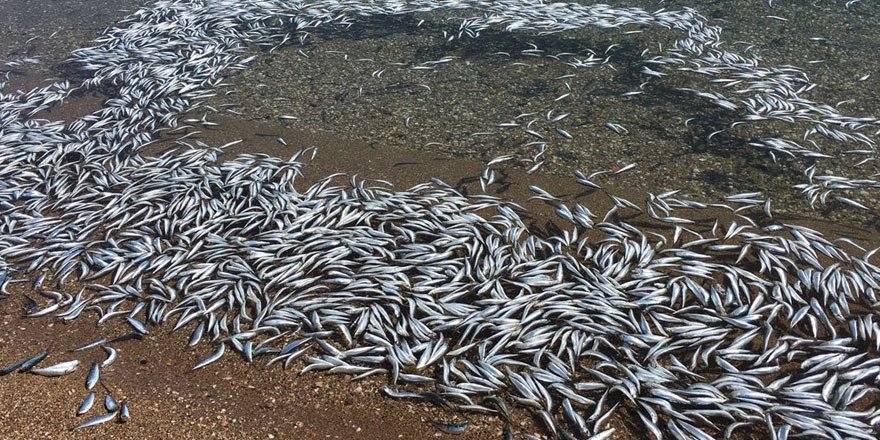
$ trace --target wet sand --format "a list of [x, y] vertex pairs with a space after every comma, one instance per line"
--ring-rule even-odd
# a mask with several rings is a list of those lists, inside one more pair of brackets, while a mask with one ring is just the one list
[[[193, 326], [169, 334], [170, 325], [156, 329], [142, 339], [113, 344], [120, 352], [117, 362], [102, 372], [101, 386], [129, 402], [133, 418], [125, 425], [111, 424], [72, 434], [67, 431], [85, 417], [75, 417], [75, 410], [87, 393], [83, 384], [90, 362], [104, 360], [105, 352], [96, 348], [75, 357], [64, 352], [104, 336], [111, 338], [132, 332], [128, 325], [112, 319], [104, 327], [95, 327], [96, 317], [90, 313], [68, 323], [55, 318], [25, 318], [21, 293], [37, 296], [31, 289], [19, 284], [10, 297], [0, 302], [0, 366], [47, 349], [52, 353], [46, 364], [78, 358], [83, 362], [78, 372], [62, 378], [53, 379], [18, 373], [0, 378], [0, 398], [10, 403], [0, 407], [0, 426], [7, 428], [5, 438], [106, 438], [133, 439], [173, 437], [187, 439], [217, 438], [238, 439], [267, 438], [315, 439], [418, 439], [431, 438], [500, 439], [504, 425], [498, 418], [468, 415], [471, 425], [464, 435], [442, 434], [431, 425], [436, 422], [462, 422], [464, 416], [423, 403], [416, 404], [384, 397], [379, 391], [384, 382], [376, 378], [353, 384], [349, 378], [314, 373], [298, 374], [303, 362], [294, 363], [287, 371], [278, 365], [248, 364], [240, 355], [229, 352], [219, 361], [201, 370], [190, 370], [214, 349], [204, 342], [192, 350], [185, 345]], [[243, 139], [219, 159], [246, 152], [288, 156], [303, 148], [318, 146], [318, 156], [304, 168], [303, 187], [337, 171], [363, 178], [389, 180], [402, 190], [434, 176], [466, 192], [479, 192], [477, 177], [483, 166], [478, 162], [391, 148], [376, 149], [337, 136], [303, 133], [279, 124], [250, 122], [218, 116], [219, 129], [203, 129], [199, 136], [187, 138], [217, 145]], [[530, 200], [529, 183], [603, 211], [612, 205], [602, 191], [585, 192], [572, 179], [543, 175], [526, 176], [521, 170], [510, 170], [509, 183], [498, 195], [528, 208], [535, 231], [563, 226], [545, 204]], [[832, 236], [845, 235], [876, 244], [877, 237], [844, 227], [827, 225], [793, 217], [789, 220], [815, 227]], [[612, 421], [616, 439], [639, 439], [640, 431], [617, 415]], [[517, 409], [513, 418], [517, 433], [543, 433], [530, 416]], [[626, 172], [608, 187], [611, 193], [639, 200], [626, 191]], [[719, 212], [699, 212], [702, 228], [709, 228]], [[168, 142], [160, 142], [145, 153], [159, 154], [171, 147]], [[644, 217], [633, 217], [630, 221], [642, 227], [651, 226]], [[66, 284], [62, 290], [75, 293], [80, 287]], [[289, 146], [278, 145], [276, 138], [285, 137]]]
[[[46, 364], [77, 358], [84, 362], [77, 373], [54, 379], [19, 373], [0, 378], [0, 421], [5, 439], [55, 438], [113, 438], [124, 439], [167, 438], [199, 439], [208, 438], [243, 439], [266, 438], [317, 439], [419, 439], [432, 438], [501, 439], [503, 424], [499, 419], [485, 416], [468, 416], [472, 426], [461, 436], [442, 434], [431, 425], [435, 422], [462, 422], [465, 416], [430, 406], [389, 399], [380, 395], [381, 379], [351, 383], [349, 378], [315, 373], [300, 375], [301, 362], [284, 371], [279, 365], [247, 364], [241, 356], [228, 352], [221, 360], [199, 371], [190, 370], [213, 350], [206, 342], [191, 350], [186, 345], [189, 327], [175, 334], [158, 327], [142, 339], [114, 344], [121, 357], [103, 372], [99, 388], [129, 402], [133, 418], [125, 425], [113, 423], [73, 434], [67, 431], [85, 417], [75, 417], [75, 410], [85, 396], [84, 378], [90, 362], [103, 360], [104, 352], [96, 348], [74, 357], [65, 351], [103, 336], [112, 338], [132, 331], [124, 324], [112, 319], [105, 327], [95, 327], [95, 315], [87, 315], [68, 323], [55, 318], [25, 319], [22, 293], [34, 294], [23, 285], [15, 286], [11, 297], [0, 301], [0, 366], [47, 349], [51, 354]], [[223, 156], [260, 152], [285, 157], [307, 147], [318, 146], [318, 155], [304, 170], [303, 187], [335, 172], [354, 174], [361, 178], [389, 180], [400, 190], [436, 177], [468, 193], [480, 193], [478, 177], [484, 166], [478, 159], [456, 158], [442, 152], [416, 151], [362, 142], [355, 133], [339, 130], [335, 133], [305, 131], [283, 121], [257, 121], [212, 114], [209, 120], [221, 124], [215, 129], [200, 129], [201, 135], [187, 139], [219, 145], [242, 139]], [[603, 212], [612, 206], [604, 191], [585, 191], [569, 177], [544, 174], [526, 175], [522, 169], [509, 169], [491, 193], [527, 207], [534, 231], [562, 227], [547, 204], [530, 200], [529, 184], [537, 185], [570, 201], [578, 201], [596, 212]], [[848, 236], [864, 243], [880, 243], [875, 232], [791, 215], [781, 218], [818, 229], [831, 236]], [[90, 93], [46, 114], [46, 118], [68, 120], [98, 108], [103, 97]], [[608, 192], [642, 203], [643, 193], [634, 190], [638, 173], [634, 171], [606, 180]], [[27, 22], [37, 2], [14, 0], [0, 8], [23, 11], [3, 25], [21, 25], [44, 32], [40, 23]], [[43, 70], [38, 69], [16, 76], [17, 88], [37, 85], [58, 66], [48, 62]], [[95, 26], [78, 30], [86, 40], [125, 14], [108, 12], [94, 17]], [[610, 424], [617, 429], [614, 438], [629, 439], [644, 438], [644, 432], [616, 417]], [[513, 419], [517, 434], [542, 432], [529, 416], [516, 409]], [[64, 8], [78, 2], [58, 2], [44, 6], [55, 11], [42, 15], [46, 21], [62, 17]], [[182, 131], [147, 149], [146, 154], [159, 154], [172, 147], [172, 140], [188, 132]], [[96, 10], [112, 11], [143, 2], [94, 2]], [[698, 212], [702, 227], [710, 227], [718, 211]], [[649, 226], [643, 216], [630, 221]], [[286, 139], [287, 147], [276, 142], [279, 137]], [[74, 48], [61, 45], [59, 54]], [[57, 62], [64, 56], [46, 55]], [[8, 46], [24, 43], [14, 39]], [[34, 51], [48, 50], [47, 45]]]
[[[288, 371], [277, 365], [247, 364], [241, 356], [228, 352], [219, 362], [192, 372], [191, 368], [214, 350], [206, 342], [191, 350], [186, 344], [192, 325], [172, 334], [167, 324], [143, 338], [112, 345], [119, 350], [119, 360], [103, 372], [100, 387], [129, 402], [133, 418], [125, 425], [111, 424], [72, 434], [67, 431], [86, 417], [75, 417], [75, 411], [87, 393], [83, 383], [91, 361], [103, 361], [105, 354], [101, 349], [90, 349], [85, 357], [64, 352], [104, 336], [110, 338], [131, 332], [128, 325], [112, 319], [104, 327], [95, 327], [96, 316], [89, 314], [67, 323], [55, 318], [24, 318], [24, 304], [20, 294], [38, 296], [28, 287], [17, 285], [10, 297], [0, 302], [0, 366], [48, 349], [51, 354], [46, 364], [77, 358], [83, 362], [78, 372], [62, 378], [52, 379], [17, 373], [0, 378], [0, 398], [12, 403], [0, 408], [0, 425], [8, 429], [6, 438], [171, 438], [199, 439], [203, 438], [402, 439], [445, 438], [478, 439], [500, 439], [504, 425], [498, 418], [468, 415], [471, 425], [464, 435], [442, 434], [431, 425], [436, 422], [459, 422], [467, 420], [460, 414], [421, 403], [415, 404], [385, 397], [379, 392], [384, 380], [374, 379], [353, 383], [347, 378], [314, 373], [298, 374], [303, 362], [292, 364]], [[246, 152], [289, 156], [301, 149], [317, 145], [320, 154], [304, 169], [303, 187], [337, 171], [356, 175], [361, 178], [390, 180], [401, 190], [434, 176], [466, 192], [480, 188], [476, 179], [483, 166], [478, 162], [394, 149], [376, 149], [338, 137], [303, 133], [275, 124], [248, 122], [219, 117], [220, 129], [203, 130], [200, 136], [187, 138], [218, 145], [242, 138], [243, 142], [228, 150], [221, 160]], [[522, 204], [531, 210], [536, 230], [554, 226], [552, 212], [541, 203], [528, 201], [527, 177], [514, 170], [510, 177], [510, 186], [499, 195]], [[531, 175], [533, 182], [561, 194], [579, 191], [573, 180]], [[542, 433], [530, 416], [516, 409], [513, 418], [516, 432]], [[622, 439], [640, 438], [619, 418], [612, 422]], [[160, 154], [169, 147], [168, 143], [158, 143], [144, 153]], [[598, 205], [604, 196], [582, 194], [578, 199], [593, 198]], [[78, 291], [79, 285], [65, 285], [63, 291]], [[73, 101], [62, 108], [74, 110], [79, 108]], [[278, 136], [286, 138], [287, 148], [277, 143]], [[89, 415], [101, 413], [95, 409]]]
[[[22, 294], [35, 295], [30, 289], [17, 285], [12, 296], [0, 302], [0, 366], [47, 349], [51, 352], [46, 364], [75, 358], [83, 361], [77, 373], [54, 379], [19, 373], [0, 378], [0, 424], [5, 439], [74, 438], [156, 439], [167, 438], [196, 439], [213, 438], [236, 439], [418, 439], [447, 437], [431, 426], [435, 422], [456, 422], [464, 420], [459, 414], [383, 397], [379, 390], [383, 382], [375, 379], [352, 384], [348, 378], [314, 374], [300, 375], [301, 363], [284, 370], [279, 366], [248, 365], [240, 356], [229, 354], [209, 368], [190, 370], [213, 350], [205, 343], [194, 349], [187, 349], [188, 328], [171, 335], [167, 329], [155, 329], [143, 339], [114, 344], [120, 355], [116, 363], [102, 372], [98, 398], [107, 391], [129, 403], [133, 418], [124, 425], [112, 423], [71, 434], [70, 429], [89, 415], [103, 413], [96, 406], [87, 416], [75, 417], [76, 409], [87, 394], [83, 379], [92, 361], [103, 361], [105, 353], [98, 348], [73, 356], [65, 351], [103, 336], [113, 337], [132, 331], [118, 321], [96, 328], [94, 315], [67, 322], [56, 319], [25, 319]], [[65, 73], [64, 57], [133, 10], [149, 1], [65, 1], [48, 3], [24, 0], [14, 0], [0, 3], [0, 59], [31, 57], [39, 60], [11, 73], [7, 89], [29, 90]], [[105, 97], [91, 91], [41, 115], [45, 119], [69, 121], [100, 108]], [[245, 136], [258, 146], [275, 144], [275, 137], [265, 137], [266, 127], [224, 126], [206, 136], [206, 140]], [[502, 423], [487, 417], [472, 417], [472, 426], [461, 439], [501, 438]], [[367, 163], [387, 179], [408, 164], [379, 159]], [[356, 159], [326, 166], [343, 172]], [[522, 416], [518, 419], [531, 429], [531, 420]], [[288, 151], [265, 149], [281, 156], [295, 150]], [[409, 174], [409, 183], [417, 182], [417, 174]], [[45, 38], [57, 29], [58, 33], [51, 39]], [[319, 138], [307, 144], [323, 144]], [[349, 156], [341, 151], [336, 159]]]
[[[11, 298], [0, 305], [3, 322], [1, 361], [5, 364], [45, 349], [51, 353], [47, 363], [76, 358], [84, 362], [77, 373], [55, 379], [17, 373], [3, 378], [0, 396], [6, 403], [0, 413], [0, 423], [4, 428], [3, 439], [59, 438], [114, 438], [123, 439], [168, 438], [200, 439], [205, 438], [248, 439], [263, 438], [319, 438], [406, 439], [425, 438], [424, 433], [432, 430], [430, 423], [436, 420], [462, 420], [461, 416], [428, 407], [384, 398], [379, 393], [380, 383], [374, 379], [352, 384], [345, 378], [314, 374], [298, 375], [296, 364], [286, 371], [279, 366], [248, 365], [238, 355], [229, 355], [207, 368], [194, 371], [189, 370], [213, 350], [206, 344], [186, 350], [186, 331], [170, 334], [159, 328], [143, 339], [113, 344], [120, 353], [117, 362], [102, 371], [98, 396], [109, 390], [119, 400], [127, 400], [133, 418], [124, 425], [112, 423], [72, 434], [67, 431], [87, 416], [75, 417], [75, 411], [85, 396], [84, 375], [92, 361], [103, 361], [105, 353], [99, 348], [72, 356], [65, 351], [104, 335], [111, 336], [131, 332], [124, 325], [113, 323], [99, 329], [86, 317], [67, 323], [20, 319], [23, 304]], [[463, 438], [481, 439], [500, 437], [500, 423], [484, 417], [473, 417], [473, 428]], [[94, 408], [88, 415], [101, 414], [103, 409]]]

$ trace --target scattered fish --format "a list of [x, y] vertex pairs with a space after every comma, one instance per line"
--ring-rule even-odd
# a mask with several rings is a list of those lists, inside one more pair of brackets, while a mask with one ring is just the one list
[[88, 428], [96, 426], [114, 420], [117, 416], [117, 412], [111, 412], [107, 414], [93, 416], [87, 419], [83, 422], [71, 428], [71, 431], [77, 431]]
[[51, 366], [40, 368], [34, 368], [29, 370], [30, 373], [42, 376], [53, 377], [59, 377], [75, 372], [81, 362], [77, 360], [73, 360], [71, 361], [63, 362]]
[[92, 407], [96, 399], [96, 395], [94, 392], [90, 392], [85, 398], [78, 408], [76, 414], [77, 416], [82, 415], [88, 412]]

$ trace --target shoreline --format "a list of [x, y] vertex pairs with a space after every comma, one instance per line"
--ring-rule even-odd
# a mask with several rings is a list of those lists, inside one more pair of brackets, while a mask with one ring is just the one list
[[[13, 403], [0, 409], [0, 422], [10, 438], [101, 438], [107, 436], [122, 439], [165, 438], [311, 438], [415, 439], [428, 438], [499, 439], [504, 433], [504, 425], [498, 417], [462, 414], [425, 404], [387, 398], [381, 394], [382, 377], [353, 384], [347, 376], [332, 376], [321, 373], [297, 374], [304, 365], [301, 359], [284, 372], [277, 366], [248, 365], [240, 354], [229, 351], [218, 362], [194, 372], [190, 369], [214, 350], [204, 342], [194, 349], [186, 349], [189, 326], [176, 333], [169, 333], [167, 324], [154, 328], [141, 340], [115, 344], [121, 358], [103, 373], [100, 387], [129, 402], [133, 418], [125, 424], [111, 423], [73, 434], [68, 430], [87, 416], [74, 417], [74, 411], [86, 394], [82, 378], [90, 363], [104, 359], [101, 349], [87, 350], [77, 373], [53, 380], [19, 373], [0, 378], [0, 399]], [[220, 162], [244, 153], [262, 153], [287, 159], [299, 150], [317, 147], [315, 160], [306, 162], [298, 189], [304, 189], [331, 174], [342, 173], [369, 180], [388, 180], [399, 191], [438, 178], [467, 195], [479, 194], [483, 162], [474, 158], [457, 158], [446, 152], [407, 149], [397, 146], [377, 147], [350, 133], [312, 132], [298, 128], [300, 124], [211, 113], [207, 119], [220, 125], [170, 133], [163, 131], [158, 141], [140, 152], [153, 157], [176, 147], [173, 140], [199, 130], [185, 141], [219, 145], [242, 140], [222, 153]], [[65, 351], [103, 336], [111, 337], [132, 332], [122, 320], [113, 320], [95, 330], [93, 313], [67, 323], [55, 318], [24, 319], [22, 294], [34, 294], [25, 283], [9, 288], [13, 295], [0, 301], [0, 367], [48, 348], [52, 353], [44, 365], [72, 358]], [[602, 214], [612, 206], [606, 192], [644, 205], [643, 183], [636, 184], [639, 169], [605, 179], [603, 191], [587, 191], [571, 177], [545, 173], [527, 174], [522, 167], [504, 168], [502, 181], [492, 187], [488, 194], [525, 206], [530, 231], [540, 235], [567, 228], [548, 204], [533, 200], [529, 185], [537, 185], [569, 203], [577, 201]], [[880, 243], [880, 230], [867, 228], [855, 221], [828, 222], [826, 217], [807, 215], [779, 215], [777, 220], [814, 228], [830, 239], [846, 236], [869, 248]], [[96, 92], [89, 92], [45, 113], [47, 119], [68, 121], [97, 109], [105, 98]], [[644, 427], [631, 423], [638, 417], [620, 410], [607, 425], [616, 429], [612, 438], [630, 440], [644, 437]], [[540, 419], [517, 407], [512, 414], [518, 439], [526, 432], [546, 439]], [[689, 212], [698, 222], [695, 230], [710, 230], [715, 218], [731, 219], [729, 212], [709, 209]], [[627, 221], [647, 230], [669, 235], [671, 228], [642, 215], [627, 216]], [[443, 434], [433, 423], [452, 423], [470, 420], [470, 427], [461, 435]], [[17, 77], [18, 84], [36, 85], [44, 81], [39, 75], [54, 67], [46, 66]], [[763, 434], [754, 429], [738, 438], [759, 438]], [[62, 290], [73, 292], [82, 286], [71, 282]], [[202, 117], [202, 108], [180, 118]], [[230, 82], [248, 80], [236, 73]]]

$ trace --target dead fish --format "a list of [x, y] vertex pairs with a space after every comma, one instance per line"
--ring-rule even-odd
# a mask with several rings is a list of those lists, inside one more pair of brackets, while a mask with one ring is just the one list
[[127, 322], [138, 332], [144, 335], [150, 334], [147, 328], [144, 323], [137, 319], [129, 316], [130, 317], [126, 317]]
[[35, 356], [24, 361], [21, 365], [19, 369], [20, 372], [26, 372], [30, 370], [35, 366], [44, 360], [48, 355], [48, 351], [43, 351]]
[[513, 429], [510, 425], [506, 425], [504, 431], [503, 436], [503, 440], [515, 440]]
[[197, 326], [193, 332], [188, 342], [188, 347], [192, 347], [198, 344], [201, 339], [203, 335], [204, 327], [204, 320], [197, 325]]
[[77, 360], [73, 360], [71, 361], [63, 362], [47, 367], [36, 369], [31, 369], [29, 373], [49, 377], [58, 377], [73, 373], [78, 367], [81, 361]]
[[47, 315], [59, 309], [61, 305], [60, 303], [55, 303], [45, 308], [27, 315], [25, 316], [30, 317], [39, 317]]
[[129, 408], [126, 402], [124, 400], [121, 404], [119, 419], [121, 423], [124, 423], [130, 420], [130, 413]]
[[194, 367], [193, 370], [199, 369], [212, 363], [219, 359], [224, 354], [225, 350], [225, 345], [226, 344], [222, 343], [218, 346], [217, 350], [201, 362]]
[[613, 131], [618, 134], [627, 133], [628, 131], [625, 127], [621, 125], [616, 123], [609, 122], [605, 124], [605, 127]]
[[0, 371], [0, 376], [5, 376], [18, 369], [23, 365], [26, 360], [22, 359], [5, 367], [1, 370]]
[[557, 127], [555, 129], [559, 135], [567, 139], [571, 139], [573, 138], [571, 134], [565, 130]]
[[94, 403], [96, 398], [96, 394], [94, 392], [90, 392], [86, 397], [79, 407], [78, 407], [76, 415], [79, 416], [89, 411], [92, 407]]
[[100, 368], [106, 368], [112, 364], [116, 359], [118, 355], [117, 351], [111, 347], [107, 346], [103, 346], [104, 349], [108, 354], [107, 358], [100, 364]]
[[117, 413], [115, 411], [108, 414], [103, 415], [99, 415], [91, 417], [80, 424], [72, 428], [71, 431], [75, 431], [99, 425], [107, 422], [112, 420], [116, 417]]
[[588, 440], [605, 440], [611, 437], [611, 435], [615, 432], [615, 428], [611, 428], [609, 429], [601, 432], [589, 438]]
[[856, 208], [865, 210], [869, 210], [870, 209], [866, 206], [860, 203], [848, 198], [840, 196], [835, 196], [836, 200], [842, 203]]
[[87, 350], [91, 348], [99, 346], [106, 343], [107, 341], [107, 337], [103, 337], [95, 341], [78, 347], [70, 351], [74, 352], [78, 352]]
[[637, 163], [632, 163], [624, 166], [614, 171], [613, 172], [614, 175], [620, 174], [636, 167]]
[[115, 399], [111, 394], [107, 394], [104, 399], [104, 405], [105, 409], [109, 412], [115, 412], [119, 409], [119, 405]]
[[0, 376], [5, 376], [22, 367], [29, 359], [22, 359], [15, 362], [3, 368], [0, 372]]
[[93, 362], [86, 380], [86, 386], [87, 390], [92, 390], [97, 383], [99, 379], [100, 375], [100, 366], [98, 362]]
[[39, 289], [44, 281], [46, 277], [46, 272], [41, 272], [35, 279], [33, 283], [33, 288], [35, 289]]
[[550, 123], [554, 123], [558, 122], [567, 117], [571, 114], [569, 113], [563, 113], [558, 115], [557, 115], [549, 120]]
[[436, 428], [442, 432], [449, 434], [459, 435], [465, 432], [469, 425], [469, 422], [466, 421], [462, 423], [447, 423], [435, 422], [434, 425]]
[[510, 420], [510, 413], [508, 408], [505, 402], [496, 396], [489, 396], [482, 400], [484, 405], [489, 404], [495, 407], [498, 411], [501, 417], [504, 421], [509, 422]]

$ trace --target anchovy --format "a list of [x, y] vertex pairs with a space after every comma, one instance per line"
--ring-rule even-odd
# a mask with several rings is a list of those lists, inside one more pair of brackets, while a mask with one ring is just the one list
[[85, 398], [78, 408], [76, 414], [78, 416], [87, 413], [92, 407], [96, 399], [96, 396], [94, 392], [90, 392]]
[[130, 420], [130, 411], [127, 402], [123, 401], [120, 406], [119, 419], [121, 423], [125, 423]]
[[8, 365], [1, 370], [0, 371], [0, 376], [4, 376], [9, 374], [17, 370], [23, 366], [28, 359], [22, 359], [20, 360]]
[[218, 347], [212, 354], [202, 361], [196, 365], [193, 369], [194, 370], [204, 367], [220, 359], [225, 352], [225, 344], [221, 343]]
[[106, 368], [114, 363], [118, 355], [118, 352], [110, 346], [105, 346], [103, 347], [107, 354], [107, 358], [100, 364], [100, 368]]
[[106, 414], [93, 416], [87, 419], [81, 423], [71, 428], [71, 431], [76, 431], [96, 426], [107, 422], [115, 419], [117, 415], [116, 411]]
[[27, 359], [22, 363], [18, 369], [21, 372], [25, 372], [29, 371], [38, 364], [48, 357], [48, 351], [44, 351], [32, 357]]
[[109, 412], [115, 412], [119, 409], [119, 405], [115, 399], [111, 394], [106, 394], [104, 400], [104, 405], [105, 409]]
[[434, 425], [437, 429], [444, 433], [450, 434], [457, 435], [463, 434], [467, 429], [469, 425], [469, 422], [455, 423], [447, 423], [435, 422]]
[[43, 376], [52, 377], [57, 377], [66, 375], [75, 372], [81, 362], [77, 360], [74, 360], [65, 362], [42, 368], [34, 368], [29, 370], [30, 373]]
[[74, 352], [78, 352], [87, 350], [104, 344], [107, 343], [107, 339], [103, 337], [93, 342], [83, 345], [72, 350], [70, 351]]
[[96, 362], [93, 362], [87, 377], [85, 386], [87, 390], [92, 390], [97, 383], [99, 379], [100, 373], [100, 364]]
[[[357, 18], [464, 9], [475, 11], [443, 34], [446, 42], [496, 31], [542, 36], [589, 27], [626, 34], [654, 28], [670, 41], [621, 55], [618, 44], [560, 52], [533, 44], [514, 52], [496, 52], [504, 66], [616, 69], [620, 55], [634, 74], [656, 82], [677, 74], [691, 85], [677, 89], [686, 105], [692, 97], [724, 117], [684, 120], [699, 144], [714, 141], [768, 156], [767, 167], [803, 168], [792, 190], [810, 204], [869, 211], [880, 182], [872, 173], [880, 119], [841, 111], [851, 100], [827, 103], [810, 100], [815, 85], [805, 69], [769, 63], [722, 40], [722, 29], [695, 10], [620, 8], [602, 4], [502, 1], [293, 2], [236, 1], [182, 2], [160, 0], [104, 31], [93, 43], [70, 54], [77, 82], [57, 80], [23, 91], [0, 91], [0, 293], [16, 282], [31, 288], [24, 300], [26, 315], [71, 320], [95, 313], [98, 325], [122, 320], [135, 329], [126, 338], [102, 342], [108, 355], [98, 368], [110, 366], [117, 352], [106, 345], [144, 337], [150, 327], [176, 319], [175, 330], [193, 322], [192, 346], [204, 338], [220, 344], [196, 369], [221, 358], [227, 345], [248, 359], [268, 355], [285, 366], [305, 358], [304, 372], [386, 377], [394, 394], [451, 408], [507, 417], [506, 402], [540, 419], [547, 434], [559, 438], [613, 435], [606, 426], [625, 398], [630, 418], [651, 435], [701, 439], [733, 435], [738, 428], [758, 426], [772, 437], [876, 439], [879, 416], [872, 399], [880, 366], [872, 355], [880, 346], [880, 325], [874, 313], [880, 281], [874, 254], [804, 226], [771, 219], [769, 198], [754, 191], [716, 200], [690, 200], [674, 189], [642, 199], [613, 195], [593, 205], [555, 185], [534, 192], [558, 216], [549, 223], [524, 207], [488, 194], [471, 194], [435, 178], [407, 189], [348, 175], [302, 177], [315, 147], [280, 157], [251, 152], [225, 157], [239, 140], [215, 147], [199, 129], [219, 125], [207, 118], [218, 93], [230, 71], [247, 68], [259, 56], [241, 53], [241, 47], [264, 48], [261, 57], [306, 41], [321, 26], [351, 27]], [[486, 149], [515, 145], [538, 150], [498, 155], [478, 178], [482, 187], [507, 185], [510, 176], [489, 167], [508, 161], [534, 174], [545, 165], [568, 166], [566, 156], [553, 156], [548, 127], [565, 139], [573, 138], [561, 123], [578, 103], [569, 98], [583, 87], [583, 74], [554, 75], [538, 105], [489, 131], [462, 126], [437, 148], [458, 143], [455, 137], [510, 135], [510, 142], [487, 142]], [[427, 60], [368, 60], [375, 79], [468, 67], [448, 56]], [[46, 119], [69, 98], [108, 87], [114, 92], [97, 110], [65, 122]], [[574, 177], [590, 192], [603, 191], [595, 177], [633, 169], [629, 166]], [[5, 76], [41, 60], [26, 57], [0, 61]], [[715, 136], [739, 128], [775, 131], [777, 137]], [[148, 149], [165, 130], [175, 151], [154, 154]], [[638, 87], [604, 93], [609, 97], [654, 93], [645, 81]], [[105, 399], [121, 422], [129, 418], [128, 407]], [[431, 86], [409, 82], [392, 85], [432, 94]], [[494, 108], [477, 114], [487, 121], [504, 120]], [[463, 433], [468, 423], [443, 423], [441, 429]], [[611, 121], [604, 126], [620, 136], [629, 132]], [[605, 162], [617, 146], [594, 150]], [[311, 117], [278, 116], [282, 123]], [[7, 371], [27, 369], [19, 361]], [[537, 58], [533, 64], [510, 58]]]

